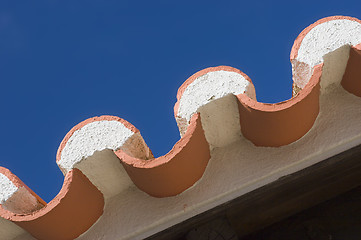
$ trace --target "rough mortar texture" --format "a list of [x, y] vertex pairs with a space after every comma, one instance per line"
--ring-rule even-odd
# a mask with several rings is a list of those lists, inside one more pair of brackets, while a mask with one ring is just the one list
[[[324, 62], [324, 56], [346, 45], [349, 47], [357, 44], [361, 42], [361, 23], [347, 19], [338, 19], [319, 24], [309, 31], [302, 41], [298, 53], [297, 58], [292, 60], [293, 79], [297, 86], [303, 89], [311, 77], [313, 67]], [[333, 72], [336, 73], [337, 77], [327, 78], [327, 80], [321, 81], [321, 87], [325, 87], [332, 83], [341, 80], [338, 76], [343, 75], [348, 57], [348, 52], [345, 47], [344, 51], [337, 52], [342, 57], [337, 59], [340, 63], [342, 58], [346, 58], [346, 62], [341, 64], [341, 66], [336, 67], [330, 75], [331, 77]]]
[[122, 146], [134, 133], [120, 122], [116, 121], [97, 121], [89, 123], [80, 129], [74, 132], [67, 142], [61, 154], [61, 158], [58, 163], [59, 166], [62, 170], [65, 173], [73, 168], [74, 165], [79, 162], [84, 158], [89, 157], [93, 155], [95, 151], [100, 151], [106, 149], [110, 149], [115, 150]]
[[1, 173], [0, 174], [0, 204], [4, 204], [18, 189], [14, 184], [14, 183], [9, 180], [8, 177]]
[[221, 71], [210, 72], [206, 74], [199, 77], [190, 84], [186, 89], [181, 97], [178, 112], [178, 117], [184, 118], [189, 122], [192, 115], [197, 112], [198, 108], [212, 101], [223, 97], [231, 93], [235, 95], [243, 93], [247, 93], [250, 97], [255, 98], [255, 93], [253, 85], [240, 74], [238, 73], [226, 71], [221, 70]]
[[205, 132], [206, 138], [211, 148], [216, 147], [221, 147], [229, 144], [238, 139], [240, 135], [239, 116], [236, 98], [232, 95], [237, 95], [243, 93], [254, 99], [256, 98], [255, 90], [253, 84], [251, 83], [240, 74], [235, 72], [220, 70], [221, 71], [210, 72], [203, 75], [194, 80], [186, 89], [182, 95], [179, 106], [178, 113], [176, 118], [181, 136], [185, 133], [192, 115], [199, 111], [201, 115], [202, 125]]

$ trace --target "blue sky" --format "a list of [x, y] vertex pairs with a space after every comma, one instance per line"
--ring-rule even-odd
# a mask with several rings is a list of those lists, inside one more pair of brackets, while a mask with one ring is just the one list
[[345, 15], [361, 18], [361, 1], [157, 1], [14, 1], [2, 0], [0, 4], [0, 107], [2, 116], [0, 122], [0, 165], [11, 170], [48, 203], [59, 191], [63, 182], [63, 176], [55, 162], [56, 151], [63, 137], [74, 125], [87, 118], [106, 114], [122, 117], [137, 127], [156, 156], [166, 154], [180, 137], [173, 115], [173, 107], [178, 87], [192, 74], [206, 67], [228, 65], [239, 69], [250, 76], [255, 86], [258, 100], [264, 102], [277, 102], [290, 98], [292, 81], [289, 55], [294, 40], [303, 29], [320, 18], [333, 15]]

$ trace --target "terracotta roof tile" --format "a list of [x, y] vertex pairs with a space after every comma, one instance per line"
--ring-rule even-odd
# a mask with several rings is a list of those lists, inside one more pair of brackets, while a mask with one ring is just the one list
[[154, 158], [139, 131], [132, 124], [118, 117], [104, 116], [88, 119], [77, 125], [66, 135], [59, 148], [56, 160], [65, 177], [63, 187], [57, 195], [48, 205], [7, 169], [0, 167], [0, 229], [8, 229], [0, 233], [3, 239], [13, 239], [19, 234], [19, 230], [12, 222], [21, 227], [37, 239], [74, 239], [89, 229], [103, 214], [104, 202], [129, 187], [132, 182], [141, 190], [154, 197], [166, 197], [178, 195], [194, 185], [202, 176], [211, 157], [210, 153], [212, 149], [226, 146], [237, 140], [241, 134], [257, 146], [277, 147], [289, 144], [303, 137], [313, 126], [318, 116], [320, 107], [320, 96], [329, 86], [340, 84], [349, 92], [361, 98], [361, 55], [361, 21], [351, 17], [335, 16], [322, 19], [311, 25], [303, 31], [296, 40], [291, 51], [291, 59], [294, 83], [294, 96], [289, 100], [274, 104], [261, 103], [257, 101], [253, 84], [249, 77], [238, 69], [225, 66], [208, 68], [194, 74], [179, 88], [174, 112], [182, 137], [166, 155]]

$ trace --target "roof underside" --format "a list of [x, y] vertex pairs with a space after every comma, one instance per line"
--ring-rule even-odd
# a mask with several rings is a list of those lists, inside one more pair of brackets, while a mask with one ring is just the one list
[[[288, 175], [292, 174], [361, 144], [361, 22], [357, 19], [339, 16], [319, 20], [304, 30], [296, 40], [291, 53], [294, 81], [294, 96], [285, 102], [270, 104], [257, 102], [253, 84], [247, 75], [235, 68], [223, 66], [204, 69], [193, 75], [180, 87], [174, 109], [176, 119], [182, 137], [166, 155], [155, 159], [139, 132], [131, 123], [117, 117], [104, 116], [87, 119], [73, 128], [65, 137], [58, 150], [57, 162], [65, 177], [63, 187], [54, 200], [47, 204], [7, 169], [0, 168], [0, 239], [74, 239], [143, 239], [201, 213], [237, 198]], [[355, 34], [346, 34], [349, 27]]]

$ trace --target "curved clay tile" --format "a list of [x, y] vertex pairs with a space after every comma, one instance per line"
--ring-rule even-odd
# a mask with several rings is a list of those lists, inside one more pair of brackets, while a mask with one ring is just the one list
[[101, 116], [87, 119], [74, 127], [69, 131], [63, 140], [58, 150], [56, 160], [59, 167], [64, 173], [74, 168], [80, 169], [103, 194], [105, 199], [109, 198], [117, 194], [129, 186], [131, 182], [113, 151], [114, 150], [122, 149], [132, 156], [143, 159], [152, 159], [153, 156], [139, 132], [132, 124], [118, 117], [110, 116]]
[[[254, 88], [248, 77], [235, 68], [221, 66], [200, 71], [189, 78], [179, 90], [175, 111], [182, 137], [174, 146], [170, 152], [160, 158], [154, 158], [139, 132], [134, 126], [122, 119], [111, 116], [105, 116], [88, 119], [74, 127], [67, 135], [62, 142], [57, 155], [57, 163], [64, 173], [73, 168], [78, 168], [88, 176], [93, 184], [101, 190], [106, 198], [113, 196], [129, 185], [128, 180], [116, 165], [120, 160], [131, 179], [137, 187], [152, 196], [161, 197], [167, 197], [177, 195], [193, 185], [202, 176], [210, 158], [210, 146], [218, 146], [230, 142], [228, 135], [235, 135], [237, 139], [240, 135], [239, 116], [234, 95], [242, 93], [255, 97]], [[106, 185], [110, 185], [113, 192], [107, 192]], [[228, 116], [230, 124], [225, 124], [224, 118]], [[101, 168], [95, 167], [99, 162], [103, 163]], [[115, 151], [115, 156], [109, 150]], [[116, 154], [119, 160], [114, 159]], [[238, 132], [233, 130], [238, 128]]]
[[[215, 147], [221, 147], [236, 141], [241, 134], [258, 146], [281, 146], [294, 142], [308, 132], [316, 120], [319, 110], [319, 95], [329, 86], [341, 83], [346, 90], [361, 97], [360, 70], [361, 22], [355, 18], [337, 16], [321, 19], [307, 28], [297, 37], [291, 52], [291, 59], [294, 82], [293, 86], [294, 96], [289, 100], [280, 103], [270, 104], [257, 102], [254, 87], [248, 76], [237, 69], [225, 66], [204, 69], [191, 76], [179, 89], [174, 111], [181, 137], [168, 154], [155, 159], [139, 132], [133, 125], [118, 117], [106, 116], [90, 118], [76, 125], [64, 138], [57, 153], [57, 163], [65, 176], [63, 187], [57, 195], [48, 205], [7, 169], [0, 167], [0, 228], [12, 222], [23, 228], [38, 239], [74, 239], [92, 226], [102, 214], [105, 200], [121, 192], [133, 183], [140, 189], [152, 196], [165, 197], [177, 195], [195, 184], [202, 176], [210, 158], [210, 150]], [[18, 230], [11, 224], [5, 228]]]
[[[331, 85], [338, 84], [342, 81], [342, 85], [351, 92], [359, 96], [361, 92], [360, 81], [361, 72], [359, 67], [361, 61], [359, 53], [353, 46], [361, 43], [361, 21], [355, 18], [340, 16], [335, 16], [322, 19], [311, 25], [301, 32], [295, 41], [290, 56], [292, 65], [293, 77], [294, 82], [293, 89], [294, 96], [289, 100], [274, 104], [269, 104], [257, 102], [242, 94], [238, 96], [242, 134], [257, 146], [266, 146], [275, 147], [289, 144], [299, 139], [311, 129], [318, 115], [319, 109], [319, 102], [320, 88], [324, 89]], [[349, 59], [350, 46], [351, 52]]]
[[13, 193], [3, 197], [0, 207], [0, 216], [11, 221], [24, 229], [36, 238], [46, 240], [50, 239], [55, 240], [68, 240], [76, 238], [87, 230], [103, 213], [104, 201], [102, 194], [78, 169], [74, 169], [68, 172], [65, 177], [63, 187], [57, 196], [48, 204], [43, 201], [15, 176], [9, 170], [2, 168], [0, 176], [7, 178], [2, 183], [4, 188], [6, 188]]
[[302, 90], [297, 95], [286, 101], [274, 104], [261, 103], [253, 100], [242, 94], [237, 96], [239, 103], [239, 108], [241, 128], [243, 136], [250, 140], [257, 146], [267, 146], [276, 147], [289, 144], [297, 140], [307, 133], [311, 128], [319, 113], [319, 103], [320, 87], [319, 82], [322, 72], [322, 64], [316, 67], [310, 80]]
[[[203, 129], [200, 123], [200, 118], [199, 114], [194, 114], [187, 130], [183, 137], [178, 141], [170, 152], [163, 156], [158, 158], [154, 158], [137, 129], [131, 124], [120, 118], [109, 116], [96, 117], [87, 120], [79, 124], [70, 131], [64, 139], [58, 152], [57, 157], [57, 162], [60, 168], [64, 171], [75, 167], [90, 175], [97, 169], [102, 172], [93, 177], [89, 177], [92, 181], [103, 193], [107, 197], [113, 196], [130, 185], [126, 179], [121, 180], [121, 176], [127, 175], [122, 171], [114, 172], [114, 168], [120, 170], [120, 160], [130, 177], [139, 188], [150, 195], [158, 197], [166, 197], [176, 195], [190, 187], [202, 176], [210, 156], [208, 144], [205, 139]], [[106, 191], [105, 183], [112, 184], [113, 194]], [[104, 177], [114, 176], [113, 179], [104, 179]], [[93, 167], [100, 163], [102, 168]]]
[[351, 47], [350, 52], [350, 54], [346, 68], [345, 73], [341, 82], [342, 87], [345, 89], [349, 92], [359, 97], [361, 97], [361, 50], [361, 44], [356, 45], [358, 46]]
[[323, 73], [321, 79], [321, 88], [323, 89], [332, 84], [339, 84], [345, 72], [346, 66], [349, 56], [350, 47], [358, 45], [361, 41], [361, 21], [355, 18], [344, 16], [331, 16], [319, 20], [302, 31], [295, 41], [291, 51], [290, 60], [291, 58], [294, 84], [295, 89], [303, 89], [312, 75], [313, 68], [319, 64], [324, 63]]
[[177, 95], [177, 101], [174, 107], [175, 116], [181, 135], [182, 135], [187, 127], [192, 114], [199, 112], [202, 118], [202, 125], [205, 132], [206, 138], [211, 148], [225, 146], [237, 140], [241, 134], [240, 130], [238, 108], [235, 95], [244, 94], [253, 99], [256, 99], [255, 89], [253, 84], [249, 77], [238, 69], [227, 66], [220, 66], [207, 68], [194, 74], [185, 81], [179, 89]]
[[46, 205], [46, 202], [44, 201], [29, 188], [15, 175], [9, 170], [0, 166], [0, 183], [1, 181], [0, 190], [0, 200], [1, 208], [18, 214], [26, 214], [38, 210], [42, 208]]
[[179, 194], [190, 187], [201, 178], [204, 172], [210, 158], [209, 146], [205, 138], [199, 114], [195, 114], [192, 118], [186, 132], [182, 137], [166, 155], [153, 159], [145, 160], [133, 157], [129, 155], [121, 149], [115, 152], [122, 162], [124, 167], [136, 186], [140, 189], [152, 196], [157, 197], [165, 197], [174, 196]]

